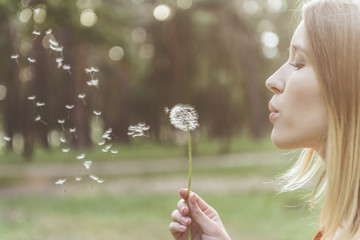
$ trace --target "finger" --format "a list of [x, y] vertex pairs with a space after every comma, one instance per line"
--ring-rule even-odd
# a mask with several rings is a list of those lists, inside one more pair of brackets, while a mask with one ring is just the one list
[[[202, 211], [205, 211], [209, 209], [213, 210], [211, 206], [210, 206], [200, 197], [196, 194], [194, 193], [196, 195], [197, 201], [197, 202], [199, 206]], [[182, 188], [180, 190], [180, 196], [185, 200], [187, 200], [188, 193], [188, 189]], [[193, 193], [192, 191], [191, 193]]]
[[188, 189], [184, 188], [181, 188], [179, 192], [180, 195], [182, 199], [186, 200], [186, 199], [188, 195]]
[[174, 210], [171, 215], [172, 220], [175, 222], [177, 222], [181, 224], [186, 226], [189, 225], [190, 225], [191, 221], [190, 217], [185, 216], [181, 215], [179, 211], [178, 210]]
[[[191, 193], [190, 195], [189, 202], [190, 212], [192, 221], [196, 223], [206, 232], [212, 232], [215, 226], [214, 227], [215, 224], [204, 212], [200, 207], [199, 204], [201, 201], [201, 200], [195, 193]], [[200, 204], [204, 204], [205, 203], [207, 207], [209, 207], [204, 201], [203, 203]]]
[[183, 233], [187, 230], [187, 226], [181, 225], [180, 223], [176, 222], [171, 222], [169, 225], [169, 230], [173, 235], [176, 240], [178, 238], [176, 237], [180, 234], [178, 233]]
[[189, 209], [184, 199], [180, 199], [177, 204], [177, 207], [180, 213], [184, 216], [188, 215], [189, 211]]

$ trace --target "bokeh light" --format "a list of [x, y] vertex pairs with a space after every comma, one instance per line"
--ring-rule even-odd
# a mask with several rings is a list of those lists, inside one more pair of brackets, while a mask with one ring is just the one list
[[145, 42], [147, 37], [147, 34], [145, 29], [141, 27], [138, 27], [134, 29], [131, 34], [132, 41], [137, 44], [141, 44]]
[[109, 51], [109, 58], [114, 61], [120, 61], [124, 56], [124, 51], [122, 47], [118, 46], [116, 46], [112, 47]]
[[191, 7], [193, 3], [193, 1], [191, 0], [177, 0], [177, 2], [176, 2], [178, 7], [185, 10], [191, 8]]
[[267, 0], [267, 10], [270, 12], [274, 13], [283, 12], [287, 10], [287, 5], [286, 1], [282, 0]]
[[245, 0], [243, 3], [243, 7], [244, 11], [250, 15], [252, 15], [256, 14], [262, 10], [262, 6], [257, 3], [257, 1], [253, 0]]
[[30, 19], [32, 15], [32, 11], [28, 8], [26, 8], [22, 10], [19, 15], [19, 18], [22, 23], [27, 23]]
[[172, 12], [169, 6], [164, 4], [163, 4], [156, 6], [153, 12], [153, 16], [154, 16], [156, 20], [160, 21], [164, 21], [168, 19], [169, 19], [170, 16]]
[[4, 100], [6, 97], [7, 92], [7, 88], [5, 86], [1, 85], [0, 86], [0, 101]]
[[30, 67], [24, 67], [20, 69], [19, 74], [20, 81], [23, 83], [25, 83], [31, 80], [32, 78], [32, 72]]
[[80, 17], [80, 22], [83, 26], [87, 27], [91, 27], [95, 25], [97, 21], [97, 16], [93, 10], [91, 9], [86, 9], [82, 11]]
[[140, 48], [139, 52], [139, 56], [142, 58], [147, 59], [151, 59], [153, 56], [155, 52], [154, 46], [151, 44], [143, 44]]
[[37, 5], [35, 9], [37, 10], [35, 12], [34, 10], [33, 17], [34, 21], [38, 24], [40, 24], [44, 22], [47, 16], [46, 10], [46, 6], [42, 4], [38, 4], [40, 5]]
[[262, 44], [266, 46], [266, 47], [273, 48], [277, 47], [279, 43], [279, 38], [277, 34], [273, 32], [269, 32], [265, 31], [266, 32], [263, 32], [261, 36], [261, 40]]

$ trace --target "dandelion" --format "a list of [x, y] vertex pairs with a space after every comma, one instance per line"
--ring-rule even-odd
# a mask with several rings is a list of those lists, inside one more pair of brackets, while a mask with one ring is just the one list
[[68, 113], [68, 120], [70, 117], [70, 113], [71, 109], [73, 109], [75, 105], [65, 105], [65, 108], [69, 110]]
[[59, 124], [61, 124], [63, 132], [65, 129], [64, 127], [65, 119], [59, 119], [57, 120]]
[[70, 68], [71, 69], [70, 65], [64, 65], [62, 66], [63, 70], [68, 71], [71, 76]]
[[10, 56], [10, 58], [15, 60], [17, 63], [18, 64], [19, 64], [18, 60], [19, 54], [14, 54]]
[[35, 122], [40, 122], [44, 124], [45, 125], [46, 125], [48, 124], [44, 121], [42, 119], [40, 115], [37, 115], [35, 118]]
[[96, 116], [97, 121], [98, 121], [98, 117], [101, 116], [102, 112], [100, 111], [93, 111], [93, 112]]
[[30, 96], [28, 96], [27, 99], [31, 101], [36, 99], [36, 96], [34, 95]]
[[86, 103], [84, 99], [85, 99], [86, 95], [83, 93], [79, 94], [78, 93], [78, 98], [82, 100], [84, 104], [85, 106], [86, 104]]
[[10, 142], [11, 141], [11, 137], [5, 136], [3, 138], [4, 141]]
[[65, 192], [66, 192], [66, 188], [62, 185], [66, 182], [67, 179], [65, 178], [63, 179], [59, 179], [54, 183], [57, 185], [61, 185], [64, 191]]
[[150, 128], [151, 127], [142, 122], [141, 122], [136, 125], [130, 125], [128, 128], [128, 136], [137, 137], [145, 136], [146, 137], [150, 137], [148, 131]]
[[92, 161], [90, 160], [86, 161], [85, 160], [83, 164], [87, 170], [89, 170], [92, 164]]
[[79, 160], [84, 159], [86, 156], [87, 155], [83, 153], [83, 154], [78, 155], [76, 158]]
[[[188, 195], [186, 201], [188, 205], [189, 203], [189, 198], [191, 186], [192, 164], [192, 157], [191, 140], [191, 136], [190, 131], [195, 129], [199, 126], [198, 121], [198, 115], [194, 107], [193, 107], [189, 105], [177, 104], [170, 111], [169, 117], [170, 119], [171, 124], [175, 127], [183, 131], [187, 131], [188, 137], [188, 142], [189, 164], [188, 187]], [[188, 232], [188, 239], [192, 240], [191, 239], [191, 230], [189, 225]], [[189, 212], [189, 216], [190, 218], [190, 214]]]
[[69, 128], [69, 132], [74, 134], [75, 139], [77, 139], [76, 130], [76, 128]]

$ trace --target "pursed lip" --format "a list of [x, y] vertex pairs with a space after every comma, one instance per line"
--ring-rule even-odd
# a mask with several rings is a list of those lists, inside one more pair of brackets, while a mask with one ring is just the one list
[[272, 102], [269, 102], [269, 109], [271, 113], [269, 115], [269, 120], [272, 122], [274, 122], [275, 118], [279, 115], [279, 111], [270, 103]]

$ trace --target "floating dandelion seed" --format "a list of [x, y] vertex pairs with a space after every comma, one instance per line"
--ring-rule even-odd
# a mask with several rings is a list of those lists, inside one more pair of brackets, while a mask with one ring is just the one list
[[62, 47], [58, 46], [50, 45], [50, 49], [56, 52], [60, 52], [60, 54], [63, 50], [63, 47], [61, 46]]
[[61, 150], [63, 151], [61, 152], [67, 153], [71, 150], [69, 148], [65, 148]]
[[98, 121], [98, 117], [103, 113], [99, 111], [93, 111], [93, 112], [96, 116], [97, 121]]
[[70, 117], [70, 113], [71, 109], [73, 109], [75, 105], [65, 105], [65, 108], [69, 110], [68, 113], [68, 120]]
[[168, 114], [169, 112], [170, 111], [168, 107], [165, 107], [164, 110], [165, 114]]
[[75, 139], [77, 139], [76, 130], [76, 128], [69, 128], [69, 132], [74, 134]]
[[75, 180], [77, 181], [81, 181], [83, 179], [80, 177], [76, 177]]
[[86, 156], [87, 155], [83, 153], [83, 154], [78, 155], [76, 158], [79, 160], [84, 159]]
[[199, 126], [198, 121], [198, 116], [196, 110], [195, 112], [195, 108], [189, 105], [180, 104], [176, 104], [170, 111], [170, 116], [169, 114], [171, 124], [175, 127], [183, 131], [192, 130], [196, 129]]
[[[188, 145], [189, 163], [188, 186], [188, 193], [186, 201], [187, 204], [189, 204], [189, 198], [191, 186], [192, 166], [192, 155], [191, 140], [191, 136], [190, 131], [195, 129], [199, 126], [198, 121], [198, 116], [196, 111], [195, 108], [189, 105], [180, 104], [176, 104], [170, 111], [169, 117], [170, 119], [171, 124], [175, 127], [183, 131], [187, 131], [188, 137]], [[188, 232], [188, 239], [191, 240], [191, 230], [189, 225]], [[190, 212], [189, 215], [190, 217]]]
[[10, 142], [11, 141], [11, 137], [5, 136], [3, 138], [4, 141]]
[[86, 95], [82, 93], [83, 94], [78, 94], [78, 98], [82, 100], [84, 104], [85, 106], [86, 104], [86, 103], [84, 99], [85, 99]]
[[107, 146], [106, 144], [105, 149], [109, 150], [112, 146], [111, 144], [108, 145]]
[[33, 38], [34, 41], [36, 39], [38, 35], [39, 37], [41, 34], [41, 32], [39, 31], [33, 31], [32, 34], [36, 36]]
[[99, 183], [103, 183], [104, 181], [105, 180], [99, 179], [97, 176], [93, 175], [88, 176], [95, 181]]
[[59, 44], [56, 40], [50, 38], [49, 41], [50, 45], [52, 45], [56, 47], [60, 45]]
[[57, 65], [57, 69], [58, 68], [62, 67], [62, 63], [64, 59], [62, 58], [56, 58]]
[[110, 141], [112, 138], [111, 139], [110, 134], [105, 132], [102, 136], [102, 138]]
[[60, 185], [61, 185], [64, 191], [65, 192], [66, 192], [66, 188], [62, 185], [66, 182], [66, 178], [62, 179], [60, 179], [55, 182], [55, 184]]
[[36, 106], [39, 107], [45, 106], [45, 103], [41, 102], [36, 102]]
[[99, 80], [97, 79], [93, 79], [89, 81], [87, 81], [87, 85], [89, 86], [93, 86], [99, 88], [98, 86], [99, 84]]
[[63, 132], [65, 129], [64, 127], [65, 119], [59, 119], [57, 120], [59, 124], [61, 124]]
[[104, 148], [103, 147], [102, 152], [108, 152], [110, 150], [105, 148]]
[[33, 9], [34, 14], [38, 15], [39, 14], [40, 14], [41, 9], [39, 8], [35, 8], [37, 9]]
[[83, 164], [87, 170], [89, 170], [92, 164], [92, 161], [90, 160], [86, 161], [83, 163]]
[[94, 67], [89, 67], [91, 68], [86, 68], [85, 71], [87, 73], [91, 76], [91, 80], [92, 78], [93, 80], [95, 73], [99, 72], [99, 69]]
[[112, 155], [113, 154], [117, 154], [119, 152], [116, 150], [111, 150]]
[[59, 141], [60, 139], [60, 142], [65, 143], [66, 143], [66, 141], [65, 137], [60, 137]]
[[100, 142], [99, 141], [98, 145], [101, 146], [105, 144], [105, 140]]
[[40, 115], [37, 115], [35, 118], [35, 122], [40, 122], [44, 124], [45, 125], [46, 125], [48, 124], [44, 121], [42, 119]]
[[37, 61], [33, 58], [29, 57], [26, 59], [30, 62], [28, 63], [35, 63]]
[[28, 96], [27, 99], [31, 101], [36, 99], [36, 96], [34, 95], [30, 96]]
[[10, 58], [15, 60], [17, 63], [18, 64], [19, 64], [18, 60], [19, 54], [14, 54], [10, 56]]
[[134, 137], [142, 137], [140, 136], [150, 137], [148, 131], [150, 128], [151, 127], [142, 122], [141, 122], [136, 125], [132, 126], [132, 125], [128, 127], [128, 135]]
[[46, 35], [50, 35], [52, 33], [52, 29], [48, 29], [46, 32]]
[[71, 69], [70, 65], [64, 65], [62, 66], [63, 70], [68, 71], [71, 76], [70, 68]]

